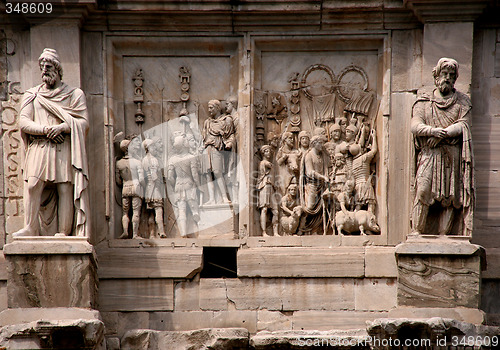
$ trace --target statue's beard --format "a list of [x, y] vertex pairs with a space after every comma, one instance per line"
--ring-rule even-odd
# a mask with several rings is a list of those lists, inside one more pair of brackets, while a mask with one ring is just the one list
[[51, 88], [55, 86], [57, 79], [57, 73], [55, 72], [47, 72], [42, 74], [42, 80], [47, 86], [51, 87]]
[[453, 91], [454, 85], [453, 83], [445, 79], [440, 79], [438, 78], [436, 82], [436, 84], [441, 93], [445, 95]]

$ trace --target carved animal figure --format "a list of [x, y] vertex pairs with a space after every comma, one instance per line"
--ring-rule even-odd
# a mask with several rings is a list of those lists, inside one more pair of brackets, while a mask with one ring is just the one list
[[369, 234], [373, 232], [380, 232], [380, 228], [376, 222], [376, 218], [374, 214], [366, 210], [359, 210], [354, 212], [350, 211], [338, 211], [335, 216], [335, 224], [338, 234], [341, 235], [343, 230], [348, 233], [360, 231], [362, 235]]

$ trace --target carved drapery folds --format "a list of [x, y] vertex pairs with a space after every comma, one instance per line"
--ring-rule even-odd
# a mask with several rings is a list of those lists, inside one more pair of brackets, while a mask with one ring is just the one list
[[257, 188], [259, 218], [262, 235], [356, 234], [378, 234], [380, 229], [377, 223], [377, 199], [375, 194], [377, 153], [378, 149], [375, 123], [376, 113], [376, 95], [369, 87], [368, 77], [363, 68], [351, 65], [346, 67], [336, 75], [331, 68], [323, 64], [313, 64], [300, 73], [291, 72], [287, 87], [282, 91], [272, 91], [256, 90], [254, 96], [254, 108], [256, 121], [255, 142], [259, 157]]

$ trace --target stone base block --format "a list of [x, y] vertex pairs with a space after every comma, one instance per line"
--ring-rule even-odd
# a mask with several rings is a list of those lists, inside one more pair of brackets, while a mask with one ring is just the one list
[[467, 241], [444, 237], [431, 238], [421, 237], [415, 237], [397, 246], [395, 251], [398, 269], [398, 306], [408, 306], [426, 308], [454, 308], [458, 307], [473, 308], [480, 308], [480, 284], [484, 249], [480, 246], [471, 244]]
[[270, 332], [264, 331], [252, 336], [250, 340], [251, 349], [259, 350], [272, 349], [315, 349], [320, 348], [337, 349], [346, 349], [350, 348], [357, 349], [370, 349], [366, 345], [369, 341], [368, 335], [364, 329], [363, 330], [347, 331], [284, 331]]
[[49, 307], [67, 307], [96, 308], [97, 278], [97, 264], [94, 249], [87, 241], [85, 237], [27, 237], [20, 239], [16, 239], [11, 243], [4, 245], [4, 253], [6, 258], [8, 275], [7, 280], [8, 308]]
[[423, 308], [403, 307], [393, 309], [388, 311], [388, 318], [413, 319], [428, 319], [438, 317], [457, 320], [458, 321], [467, 322], [473, 324], [484, 324], [486, 321], [486, 315], [484, 311], [478, 309], [468, 308]]
[[236, 215], [237, 209], [234, 205], [224, 204], [216, 204], [214, 205], [206, 205], [200, 206], [199, 213], [200, 211], [200, 220], [198, 224], [199, 231], [198, 236], [200, 238], [214, 237], [221, 238], [235, 238], [235, 233], [238, 233]]
[[208, 329], [202, 329], [190, 331], [178, 332], [163, 331], [143, 330], [133, 330], [126, 333], [121, 341], [121, 349], [124, 350], [143, 350], [182, 349], [230, 349], [239, 350], [248, 349], [249, 337], [249, 333], [247, 329], [243, 328], [225, 328], [221, 329], [212, 328]]
[[[91, 317], [94, 312], [87, 310], [77, 310], [47, 309], [37, 308], [36, 310], [18, 309], [23, 311], [21, 313], [17, 312], [11, 313], [10, 310], [6, 310], [0, 314], [0, 318], [3, 324], [7, 322], [12, 324], [2, 326], [0, 330], [0, 347], [6, 349], [80, 349], [105, 350], [104, 327], [104, 323], [95, 317]], [[25, 323], [14, 323], [21, 320], [31, 319], [32, 318], [38, 318], [38, 320]], [[67, 316], [76, 316], [68, 319], [64, 318]], [[26, 314], [20, 314], [26, 312]]]
[[59, 307], [57, 308], [21, 308], [7, 309], [0, 312], [0, 327], [9, 325], [24, 324], [38, 321], [39, 320], [95, 320], [101, 320], [100, 311], [81, 308], [67, 308]]

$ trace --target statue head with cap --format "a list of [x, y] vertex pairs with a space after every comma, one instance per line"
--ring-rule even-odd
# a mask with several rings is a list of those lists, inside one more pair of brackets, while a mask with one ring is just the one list
[[50, 88], [55, 88], [60, 84], [63, 74], [63, 72], [59, 56], [56, 50], [48, 48], [45, 48], [42, 53], [38, 59], [42, 77], [42, 81]]

